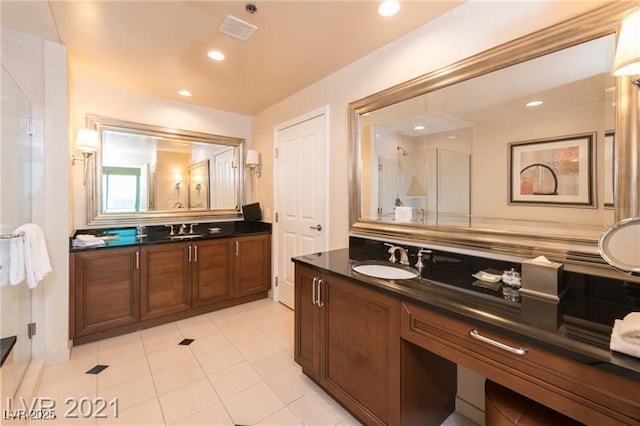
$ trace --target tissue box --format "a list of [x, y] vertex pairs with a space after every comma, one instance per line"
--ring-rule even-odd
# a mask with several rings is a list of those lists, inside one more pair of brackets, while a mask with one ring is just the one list
[[544, 329], [553, 330], [557, 330], [561, 322], [562, 316], [562, 304], [545, 298], [538, 297], [524, 293], [520, 291], [521, 300], [522, 318], [527, 323]]
[[559, 297], [564, 290], [562, 277], [563, 269], [563, 264], [554, 262], [545, 263], [528, 260], [521, 263], [521, 271], [522, 285], [521, 292], [528, 295], [545, 298], [556, 302], [559, 301]]
[[412, 218], [412, 210], [414, 210], [410, 207], [402, 206], [397, 206], [395, 209], [395, 218], [396, 222], [411, 222]]

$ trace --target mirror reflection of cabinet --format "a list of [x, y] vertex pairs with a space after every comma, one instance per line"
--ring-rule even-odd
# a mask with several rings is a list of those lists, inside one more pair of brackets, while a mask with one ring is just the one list
[[[350, 106], [351, 145], [350, 220], [352, 231], [361, 234], [420, 237], [427, 241], [528, 255], [532, 248], [563, 258], [573, 251], [600, 262], [597, 252], [597, 238], [614, 220], [610, 193], [612, 165], [606, 164], [612, 158], [605, 150], [605, 139], [615, 131], [616, 114], [624, 116], [629, 113], [616, 99], [617, 80], [611, 74], [618, 25], [629, 5], [615, 2], [580, 16], [353, 102]], [[510, 203], [509, 144], [558, 138], [587, 133], [596, 135], [593, 156], [581, 166], [580, 176], [589, 175], [592, 180], [589, 190], [592, 202], [584, 206], [569, 206], [551, 202], [544, 205]], [[427, 195], [422, 199], [409, 196], [417, 181]], [[448, 153], [460, 154], [459, 162], [447, 157]], [[559, 174], [559, 179], [573, 179], [573, 174]], [[542, 104], [527, 106], [533, 100], [543, 100]], [[464, 166], [463, 155], [468, 156], [469, 167]], [[410, 213], [397, 215], [408, 207]]]
[[164, 217], [175, 217], [196, 218], [203, 215], [232, 217], [240, 215], [239, 206], [243, 205], [244, 184], [242, 162], [244, 139], [177, 130], [89, 115], [87, 119], [88, 127], [98, 130], [101, 138], [101, 149], [95, 157], [92, 178], [87, 184], [88, 216], [90, 224], [104, 224], [129, 220], [142, 221]]

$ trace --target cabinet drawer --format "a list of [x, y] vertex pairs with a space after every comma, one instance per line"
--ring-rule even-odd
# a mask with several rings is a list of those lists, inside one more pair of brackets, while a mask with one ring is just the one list
[[[640, 420], [640, 397], [637, 383], [538, 348], [488, 330], [472, 323], [455, 319], [416, 305], [405, 303], [401, 313], [401, 334], [402, 338], [442, 357], [473, 370], [492, 380], [584, 423], [601, 425], [616, 424], [637, 424]], [[513, 348], [522, 354], [511, 353], [507, 348]], [[505, 346], [500, 347], [490, 343], [487, 339]]]

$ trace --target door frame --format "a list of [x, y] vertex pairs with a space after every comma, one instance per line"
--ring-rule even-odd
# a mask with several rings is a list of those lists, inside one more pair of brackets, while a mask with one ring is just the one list
[[[324, 150], [325, 162], [327, 169], [324, 185], [327, 190], [329, 189], [330, 149], [330, 138], [329, 134], [330, 126], [330, 106], [327, 104], [323, 106], [276, 125], [273, 128], [273, 146], [272, 159], [274, 167], [273, 170], [273, 191], [274, 209], [272, 251], [272, 270], [274, 271], [272, 287], [272, 299], [279, 303], [279, 288], [275, 284], [276, 278], [280, 272], [278, 267], [281, 253], [278, 252], [280, 224], [275, 219], [277, 214], [280, 210], [279, 200], [280, 192], [280, 188], [278, 184], [279, 170], [278, 160], [276, 156], [277, 150], [279, 146], [278, 133], [280, 131], [320, 116], [325, 116], [324, 129]], [[330, 197], [326, 196], [325, 219], [326, 224], [323, 224], [323, 229], [327, 231], [323, 235], [323, 244], [325, 249], [328, 249], [330, 238]]]

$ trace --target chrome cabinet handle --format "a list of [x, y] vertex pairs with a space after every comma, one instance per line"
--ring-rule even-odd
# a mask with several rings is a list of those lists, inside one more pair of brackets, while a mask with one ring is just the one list
[[313, 229], [319, 231], [323, 230], [322, 229], [322, 228], [321, 224], [317, 224], [316, 226], [310, 226], [309, 229]]
[[321, 308], [325, 305], [324, 304], [322, 301], [321, 290], [321, 286], [324, 282], [324, 280], [323, 279], [319, 279], [317, 283], [318, 287], [317, 294], [317, 306]]
[[139, 270], [140, 268], [140, 255], [139, 251], [136, 251], [135, 256], [135, 264], [136, 270]]
[[189, 245], [188, 248], [188, 262], [191, 262], [192, 261], [191, 250], [191, 245]]
[[477, 329], [472, 329], [469, 333], [471, 337], [475, 339], [489, 344], [504, 350], [515, 354], [521, 356], [525, 355], [529, 349], [523, 347], [517, 348], [510, 346], [495, 340], [481, 335], [480, 334]]
[[239, 254], [239, 243], [236, 239], [235, 244], [235, 255], [238, 256]]
[[312, 283], [312, 304], [317, 305], [316, 290], [316, 286], [318, 279], [317, 277], [314, 277]]
[[198, 252], [197, 245], [194, 245], [194, 262], [197, 262], [198, 261], [197, 257], [198, 259]]

